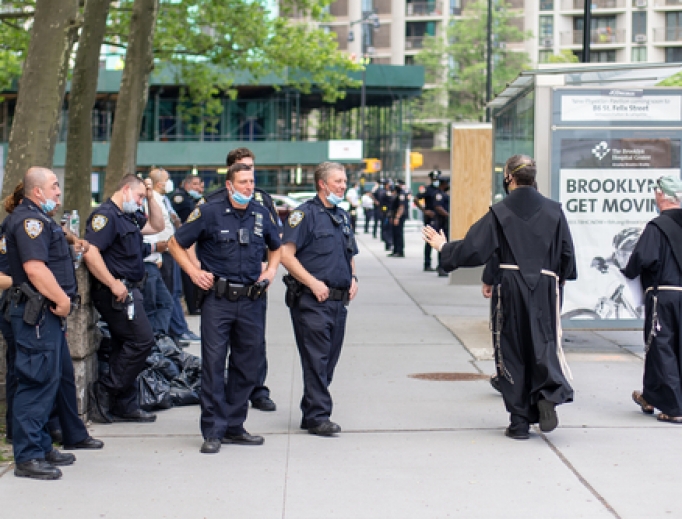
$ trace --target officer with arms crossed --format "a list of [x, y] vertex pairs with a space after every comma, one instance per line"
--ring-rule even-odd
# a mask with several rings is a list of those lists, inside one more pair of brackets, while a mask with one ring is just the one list
[[341, 431], [340, 426], [331, 421], [332, 401], [329, 389], [343, 343], [347, 313], [346, 305], [355, 297], [358, 287], [353, 256], [358, 252], [348, 214], [338, 207], [345, 193], [347, 178], [343, 166], [337, 163], [326, 162], [317, 166], [314, 174], [317, 196], [304, 203], [291, 213], [284, 227], [282, 263], [291, 274], [284, 277], [287, 285], [287, 299], [303, 370], [304, 392], [301, 404], [302, 416], [301, 427], [319, 436], [331, 436]]
[[13, 284], [10, 294], [10, 313], [16, 346], [15, 373], [17, 386], [14, 398], [13, 442], [16, 476], [40, 479], [58, 479], [63, 474], [55, 465], [71, 465], [76, 457], [54, 449], [47, 425], [52, 408], [55, 404], [64, 433], [64, 442], [74, 448], [101, 448], [103, 443], [90, 437], [77, 412], [73, 366], [66, 338], [66, 318], [78, 301], [74, 266], [65, 235], [59, 225], [47, 215], [56, 208], [61, 193], [56, 175], [50, 169], [35, 167], [29, 169], [24, 178], [24, 198], [5, 222], [5, 243], [9, 270]]
[[[227, 170], [226, 197], [196, 207], [169, 243], [170, 251], [182, 269], [188, 274], [195, 285], [205, 291], [201, 315], [202, 375], [201, 408], [201, 429], [204, 440], [200, 452], [208, 454], [218, 453], [222, 443], [249, 445], [261, 445], [264, 441], [263, 437], [250, 435], [243, 426], [248, 410], [248, 400], [258, 380], [259, 368], [264, 354], [265, 290], [274, 277], [280, 261], [280, 240], [277, 227], [268, 211], [253, 200], [254, 182], [253, 168], [244, 164], [234, 164]], [[270, 250], [268, 267], [263, 270], [261, 261], [266, 247]], [[227, 384], [223, 381], [228, 348], [229, 356]], [[197, 251], [190, 249], [196, 243]]]
[[[110, 369], [91, 389], [92, 419], [103, 423], [118, 421], [153, 422], [156, 416], [141, 409], [139, 405], [136, 378], [144, 368], [146, 360], [155, 342], [153, 331], [144, 309], [144, 301], [140, 289], [145, 283], [145, 270], [143, 259], [148, 253], [150, 247], [143, 244], [143, 234], [156, 234], [164, 229], [164, 222], [161, 210], [154, 198], [151, 179], [143, 181], [134, 175], [128, 173], [120, 181], [116, 192], [89, 216], [85, 237], [90, 244], [90, 248], [83, 258], [94, 278], [91, 290], [93, 304], [108, 325], [111, 334], [112, 350], [109, 361]], [[140, 210], [145, 198], [148, 202], [149, 221]]]

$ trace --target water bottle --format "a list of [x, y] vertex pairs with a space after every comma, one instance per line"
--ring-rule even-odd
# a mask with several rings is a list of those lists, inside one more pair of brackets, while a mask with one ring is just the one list
[[[69, 230], [75, 237], [79, 237], [80, 227], [80, 220], [79, 216], [78, 211], [74, 209], [70, 214], [68, 222]], [[77, 268], [79, 267], [82, 259], [82, 252], [75, 252], [74, 267]]]

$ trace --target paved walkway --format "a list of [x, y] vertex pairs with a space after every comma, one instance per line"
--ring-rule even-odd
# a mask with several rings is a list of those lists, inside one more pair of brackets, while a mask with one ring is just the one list
[[[268, 321], [269, 385], [278, 408], [274, 414], [251, 410], [245, 427], [267, 438], [263, 447], [224, 446], [217, 456], [200, 455], [199, 407], [178, 408], [160, 413], [155, 425], [92, 425], [92, 434], [107, 443], [103, 452], [77, 452], [78, 460], [56, 483], [15, 478], [10, 470], [0, 477], [0, 504], [2, 518], [139, 518], [341, 519], [520, 518], [682, 518], [682, 507], [678, 500], [682, 429], [642, 414], [630, 399], [630, 392], [641, 385], [642, 351], [639, 332], [568, 333], [567, 355], [575, 377], [576, 402], [559, 408], [560, 428], [546, 436], [534, 429], [528, 442], [513, 441], [502, 435], [508, 419], [501, 399], [484, 380], [452, 382], [415, 379], [414, 374], [453, 373], [490, 374], [493, 370], [486, 327], [488, 308], [477, 285], [455, 286], [431, 273], [423, 273], [419, 232], [415, 229], [407, 234], [407, 258], [387, 258], [379, 241], [361, 233], [357, 260], [361, 291], [350, 312], [346, 342], [332, 388], [335, 401], [334, 418], [345, 430], [338, 438], [317, 438], [300, 430], [301, 373], [289, 317], [283, 302], [283, 285], [277, 281], [272, 288]], [[198, 318], [192, 318], [192, 327], [198, 330]]]

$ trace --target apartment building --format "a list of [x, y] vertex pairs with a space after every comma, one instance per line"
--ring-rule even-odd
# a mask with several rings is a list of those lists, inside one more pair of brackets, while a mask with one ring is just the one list
[[[591, 0], [590, 48], [591, 62], [633, 63], [638, 62], [682, 62], [682, 0]], [[551, 55], [566, 50], [573, 52], [581, 59], [582, 53], [584, 0], [526, 0], [525, 26], [538, 36], [526, 43], [527, 51], [535, 63], [546, 63]]]

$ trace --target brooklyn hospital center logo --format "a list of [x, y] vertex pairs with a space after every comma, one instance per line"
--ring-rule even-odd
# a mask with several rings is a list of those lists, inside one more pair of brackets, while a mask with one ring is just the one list
[[591, 150], [592, 154], [600, 161], [611, 151], [608, 146], [607, 141], [602, 141]]

